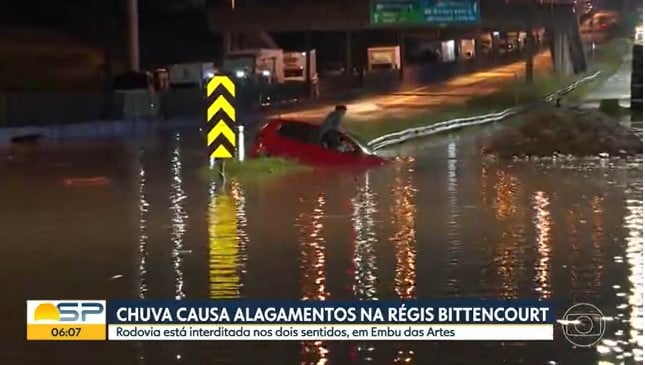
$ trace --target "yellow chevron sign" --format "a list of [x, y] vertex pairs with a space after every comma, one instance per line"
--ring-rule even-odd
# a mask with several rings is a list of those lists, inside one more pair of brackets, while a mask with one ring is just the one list
[[212, 78], [208, 83], [206, 89], [206, 94], [208, 102], [208, 106], [206, 112], [206, 116], [208, 128], [207, 137], [207, 144], [210, 158], [231, 158], [235, 156], [237, 144], [235, 130], [236, 116], [236, 112], [234, 104], [236, 91], [234, 82], [227, 76], [217, 75]]

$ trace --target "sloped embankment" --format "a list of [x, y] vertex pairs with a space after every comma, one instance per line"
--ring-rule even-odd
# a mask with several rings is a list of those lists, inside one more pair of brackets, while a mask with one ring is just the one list
[[611, 156], [626, 156], [641, 155], [643, 151], [643, 143], [638, 135], [615, 119], [597, 110], [568, 107], [545, 106], [521, 116], [517, 125], [511, 126], [498, 134], [483, 148], [482, 152], [487, 155], [493, 155], [499, 158], [528, 157], [544, 157], [560, 154], [578, 157], [595, 156], [607, 154]]

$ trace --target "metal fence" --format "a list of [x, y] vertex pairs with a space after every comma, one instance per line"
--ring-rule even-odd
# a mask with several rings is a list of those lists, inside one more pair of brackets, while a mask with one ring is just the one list
[[551, 94], [544, 98], [542, 102], [535, 104], [522, 106], [511, 108], [495, 113], [470, 117], [454, 119], [415, 128], [406, 129], [398, 132], [386, 134], [368, 142], [368, 146], [374, 150], [401, 143], [413, 139], [467, 127], [485, 124], [494, 122], [498, 122], [523, 112], [535, 107], [543, 102], [551, 102], [560, 96], [566, 95], [575, 89], [581, 84], [589, 81], [599, 76], [601, 72], [596, 73], [579, 80], [566, 87]]

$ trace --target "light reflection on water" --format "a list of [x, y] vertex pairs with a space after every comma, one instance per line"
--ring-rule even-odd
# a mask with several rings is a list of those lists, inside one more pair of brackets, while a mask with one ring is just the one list
[[573, 203], [567, 214], [566, 220], [569, 242], [571, 246], [570, 257], [566, 262], [571, 279], [571, 297], [583, 299], [598, 304], [606, 317], [610, 317], [604, 337], [596, 346], [599, 364], [634, 364], [643, 363], [643, 216], [642, 161], [605, 161], [599, 169], [593, 160], [577, 164], [567, 164], [561, 168], [577, 170], [587, 179], [602, 175], [597, 192], [582, 192], [583, 201]]
[[590, 204], [591, 212], [591, 238], [593, 263], [596, 268], [593, 272], [593, 276], [592, 280], [594, 288], [600, 288], [602, 284], [601, 283], [602, 275], [604, 271], [604, 263], [605, 255], [603, 247], [604, 231], [603, 233], [604, 217], [604, 197], [600, 195], [596, 195], [591, 198]]
[[580, 268], [577, 266], [580, 261], [581, 250], [580, 246], [581, 244], [579, 228], [578, 229], [579, 222], [583, 221], [582, 216], [577, 206], [568, 208], [566, 220], [567, 224], [567, 230], [569, 246], [567, 251], [570, 255], [569, 261], [565, 264], [568, 269], [568, 275], [570, 279], [570, 286], [574, 295], [577, 295], [579, 291], [579, 286], [584, 283], [579, 276]]
[[[208, 207], [195, 206], [206, 185], [188, 178], [192, 168], [186, 146], [172, 138], [170, 159], [153, 158], [156, 151], [139, 153], [139, 164], [122, 183], [132, 188], [128, 199], [136, 202], [130, 212], [138, 226], [105, 245], [91, 245], [106, 234], [97, 228], [95, 237], [60, 228], [81, 215], [64, 209], [56, 196], [60, 193], [65, 205], [81, 205], [91, 199], [96, 210], [120, 208], [124, 202], [109, 195], [121, 186], [56, 191], [50, 185], [61, 176], [47, 176], [29, 180], [52, 204], [30, 203], [31, 188], [0, 189], [0, 198], [7, 210], [22, 213], [8, 219], [19, 227], [43, 226], [43, 230], [14, 230], [12, 224], [0, 232], [10, 238], [3, 247], [3, 277], [32, 278], [37, 274], [30, 265], [35, 259], [32, 251], [45, 249], [53, 237], [59, 242], [47, 265], [64, 268], [63, 263], [73, 261], [87, 276], [72, 282], [52, 268], [44, 285], [30, 284], [23, 294], [39, 298], [52, 286], [81, 298], [95, 296], [97, 286], [123, 297], [133, 295], [131, 287], [107, 286], [105, 278], [114, 273], [122, 257], [109, 256], [115, 249], [130, 255], [125, 266], [138, 266], [136, 296], [147, 297], [161, 290], [175, 277], [177, 294], [197, 285], [210, 286], [210, 298], [275, 298], [274, 288], [263, 285], [245, 285], [256, 268], [271, 268], [265, 281], [285, 283], [281, 294], [308, 300], [327, 300], [331, 295], [328, 288], [351, 287], [356, 298], [368, 300], [395, 295], [401, 298], [413, 298], [440, 291], [450, 285], [442, 278], [453, 278], [452, 293], [459, 296], [478, 295], [467, 284], [480, 267], [490, 267], [491, 296], [509, 297], [536, 296], [590, 301], [616, 319], [608, 328], [605, 340], [593, 351], [574, 351], [564, 342], [512, 346], [508, 345], [401, 343], [355, 344], [363, 359], [378, 364], [401, 362], [455, 364], [548, 363], [530, 361], [545, 355], [561, 364], [627, 364], [642, 361], [642, 177], [624, 175], [623, 170], [643, 171], [640, 165], [628, 169], [612, 162], [602, 168], [571, 162], [569, 166], [540, 165], [534, 162], [484, 163], [467, 156], [467, 148], [461, 141], [400, 160], [392, 166], [334, 185], [312, 172], [306, 185], [286, 179], [261, 192], [232, 180], [226, 190], [206, 196]], [[272, 363], [346, 364], [347, 348], [315, 341], [296, 345], [283, 353], [272, 343], [259, 345], [271, 353], [264, 359], [257, 348], [240, 344], [204, 344], [202, 363], [257, 363], [277, 359]], [[11, 357], [0, 357], [2, 364], [51, 364], [16, 334]], [[344, 197], [353, 197], [352, 221], [336, 219], [324, 226], [326, 214]], [[113, 352], [118, 343], [90, 353], [97, 364], [126, 362]], [[337, 259], [354, 262], [353, 275], [330, 275], [326, 272]], [[89, 264], [75, 252], [86, 247], [102, 251]], [[204, 257], [175, 255], [185, 248], [204, 248]], [[79, 352], [61, 352], [57, 346], [59, 358], [69, 359], [66, 363], [79, 363]], [[271, 221], [267, 206], [284, 208], [281, 221]], [[154, 364], [177, 363], [172, 353]], [[485, 251], [478, 246], [491, 246], [484, 257], [473, 257], [472, 253]], [[265, 235], [254, 234], [260, 225], [272, 227]], [[13, 303], [24, 299], [21, 295], [6, 291]], [[189, 357], [194, 344], [185, 344], [183, 356]], [[446, 162], [446, 152], [454, 154], [457, 163]], [[474, 225], [465, 217], [479, 219], [487, 224]], [[195, 222], [202, 220], [201, 232], [194, 234]], [[286, 246], [293, 255], [276, 256]], [[254, 266], [246, 266], [247, 256], [253, 257]], [[99, 169], [94, 159], [85, 165]], [[446, 261], [444, 253], [459, 253]], [[347, 283], [330, 282], [342, 276]], [[393, 230], [391, 238], [378, 235]], [[136, 357], [133, 351], [127, 352], [128, 360]], [[291, 230], [295, 219], [297, 237]], [[244, 362], [242, 354], [255, 361]]]
[[245, 222], [244, 209], [242, 205], [244, 195], [238, 184], [233, 182], [232, 194], [226, 191], [219, 193], [211, 192], [211, 200], [209, 206], [209, 265], [210, 299], [231, 299], [240, 297], [242, 284], [240, 274], [243, 269], [246, 258], [246, 235], [243, 229]]
[[495, 261], [497, 265], [497, 272], [500, 283], [500, 295], [505, 298], [517, 298], [519, 289], [517, 281], [521, 274], [522, 266], [523, 266], [521, 249], [525, 243], [524, 236], [523, 221], [519, 211], [519, 203], [520, 185], [518, 179], [509, 172], [499, 169], [496, 174], [497, 178], [494, 188], [495, 195], [494, 210], [499, 232]]
[[[185, 288], [184, 263], [184, 256], [187, 252], [184, 248], [184, 240], [187, 230], [187, 223], [188, 216], [186, 210], [186, 204], [187, 196], [184, 189], [184, 183], [183, 174], [185, 173], [183, 168], [184, 160], [182, 154], [182, 142], [180, 134], [176, 134], [174, 138], [172, 155], [171, 160], [170, 208], [171, 216], [171, 241], [173, 245], [171, 255], [174, 272], [174, 280], [175, 286], [174, 299], [181, 300], [186, 298]], [[177, 360], [181, 360], [183, 349], [181, 343], [172, 347], [175, 353], [173, 357]]]
[[537, 247], [539, 255], [539, 259], [536, 265], [536, 290], [539, 294], [541, 299], [548, 299], [551, 295], [551, 271], [550, 258], [552, 249], [551, 234], [552, 217], [548, 209], [550, 200], [544, 191], [539, 191], [534, 194], [534, 202], [535, 216], [534, 220], [537, 233]]
[[[626, 258], [626, 262], [629, 274], [628, 279], [630, 288], [628, 293], [629, 315], [629, 342], [633, 350], [633, 357], [636, 362], [643, 362], [643, 349], [644, 345], [643, 336], [643, 242], [643, 202], [635, 199], [626, 199], [626, 203], [629, 214], [625, 218], [625, 227], [629, 230], [627, 239]], [[642, 197], [642, 185], [639, 193]]]
[[171, 163], [171, 177], [172, 179], [170, 197], [172, 217], [172, 225], [171, 240], [173, 245], [172, 252], [173, 265], [175, 276], [175, 299], [180, 300], [186, 297], [184, 290], [184, 277], [182, 265], [183, 265], [184, 244], [183, 240], [186, 232], [186, 223], [187, 215], [184, 205], [187, 197], [183, 189], [181, 143], [180, 135], [176, 134], [174, 142]]
[[[138, 187], [137, 185], [138, 201], [138, 256], [137, 279], [138, 299], [145, 299], [148, 292], [147, 276], [148, 246], [148, 240], [147, 225], [149, 205], [146, 194], [146, 176], [145, 151], [142, 149], [137, 151]], [[139, 342], [135, 345], [137, 354], [136, 357], [137, 363], [141, 365], [145, 364], [146, 357], [144, 344]]]
[[395, 181], [392, 187], [393, 203], [392, 212], [392, 223], [394, 230], [394, 235], [389, 239], [395, 245], [395, 256], [396, 262], [394, 284], [396, 295], [402, 299], [408, 299], [415, 298], [417, 281], [416, 274], [416, 209], [414, 198], [416, 190], [412, 182], [414, 172], [413, 168], [414, 160], [411, 156], [402, 160], [396, 167], [396, 176]]
[[138, 184], [138, 207], [139, 211], [138, 240], [138, 268], [137, 272], [138, 288], [138, 296], [140, 299], [144, 299], [148, 291], [147, 278], [147, 259], [148, 255], [147, 248], [148, 244], [147, 225], [147, 219], [149, 204], [146, 195], [146, 171], [144, 161], [145, 154], [142, 149], [138, 154], [137, 159], [138, 175], [139, 179]]
[[363, 177], [364, 181], [359, 186], [359, 190], [352, 200], [353, 211], [352, 218], [354, 237], [354, 281], [353, 290], [355, 297], [361, 300], [373, 300], [377, 299], [377, 293], [378, 269], [376, 265], [375, 247], [378, 242], [378, 237], [376, 237], [374, 215], [377, 210], [376, 201], [378, 197], [372, 190], [370, 182], [370, 175], [368, 171]]
[[[325, 211], [325, 197], [322, 193], [314, 199], [314, 208], [301, 213], [296, 219], [296, 223], [299, 228], [298, 237], [301, 253], [300, 259], [301, 273], [301, 300], [318, 300], [323, 301], [328, 299], [330, 295], [326, 286], [326, 243], [322, 234]], [[329, 349], [323, 341], [304, 341], [301, 346], [301, 365], [322, 365], [328, 363]], [[306, 200], [303, 202], [307, 207], [311, 201]]]
[[[627, 273], [627, 280], [620, 280], [612, 286], [616, 293], [616, 310], [609, 328], [614, 331], [607, 331], [607, 335], [596, 348], [603, 362], [608, 364], [629, 363], [643, 363], [643, 250], [643, 201], [629, 196], [625, 200], [626, 213], [623, 219], [624, 226], [627, 232], [625, 242], [624, 253], [614, 257], [614, 262], [620, 266], [625, 268]], [[642, 195], [642, 185], [636, 186], [629, 187], [633, 190], [634, 196]]]
[[448, 207], [448, 216], [446, 221], [448, 232], [448, 256], [445, 265], [448, 274], [444, 284], [447, 288], [447, 294], [453, 295], [459, 292], [459, 276], [457, 272], [460, 261], [459, 257], [461, 249], [460, 224], [460, 218], [461, 210], [459, 206], [458, 195], [458, 174], [457, 145], [456, 141], [451, 141], [447, 146], [447, 185]]
[[246, 199], [245, 192], [241, 184], [236, 180], [231, 180], [231, 194], [236, 206], [236, 233], [238, 241], [238, 265], [237, 269], [240, 283], [240, 296], [244, 297], [243, 289], [245, 276], [247, 268], [248, 256], [248, 246], [250, 238], [248, 231], [248, 222], [246, 208]]
[[[354, 239], [353, 264], [353, 295], [360, 300], [377, 300], [378, 269], [376, 261], [376, 247], [378, 240], [375, 230], [374, 215], [377, 211], [376, 201], [379, 197], [373, 192], [370, 180], [370, 172], [366, 172], [358, 182], [358, 192], [351, 200], [353, 211], [352, 218]], [[361, 342], [356, 345], [356, 354], [357, 360], [367, 362], [373, 361], [374, 344], [367, 342]]]
[[485, 163], [482, 163], [480, 178], [480, 193], [479, 191], [481, 208], [484, 210], [488, 210], [490, 207], [490, 203], [488, 199], [489, 179], [489, 164]]
[[[395, 257], [396, 261], [394, 282], [396, 295], [401, 299], [416, 299], [416, 287], [417, 283], [416, 270], [417, 241], [416, 232], [416, 208], [414, 200], [416, 190], [413, 183], [414, 169], [414, 157], [408, 157], [400, 160], [396, 167], [396, 175], [394, 183], [391, 189], [394, 200], [392, 210], [392, 222], [395, 233], [390, 240], [395, 246]], [[412, 363], [414, 359], [414, 350], [408, 344], [401, 344], [392, 363], [397, 364]]]

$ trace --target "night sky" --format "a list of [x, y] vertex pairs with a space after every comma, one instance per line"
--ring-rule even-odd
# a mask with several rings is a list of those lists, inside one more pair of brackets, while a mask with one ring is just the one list
[[[38, 2], [38, 9], [34, 12], [34, 3], [27, 1], [6, 1], [0, 14], [0, 23], [10, 26], [37, 29], [43, 32], [54, 32], [67, 35], [85, 44], [110, 50], [111, 53], [118, 54], [125, 49], [126, 31], [126, 0], [63, 0]], [[200, 9], [190, 7], [191, 0], [139, 0], [140, 41], [141, 45], [142, 61], [151, 65], [172, 62], [180, 62], [196, 58], [211, 58], [216, 56], [219, 51], [219, 39], [211, 34], [208, 30], [204, 12]]]
[[[220, 37], [210, 34], [203, 9], [194, 6], [229, 4], [230, 0], [139, 0], [141, 57], [143, 64], [154, 67], [163, 64], [198, 60], [202, 62], [220, 57], [221, 47]], [[116, 55], [125, 51], [126, 29], [126, 0], [56, 0], [37, 2], [18, 0], [3, 0], [3, 9], [0, 13], [0, 24], [32, 28], [49, 28], [72, 37], [80, 42], [108, 50]], [[621, 9], [623, 1], [637, 2], [640, 0], [594, 0], [595, 8], [606, 7]], [[294, 47], [301, 43], [300, 36], [281, 35], [277, 39], [287, 47]], [[274, 0], [236, 0], [239, 7], [245, 2], [273, 3]]]
[[[228, 5], [231, 0], [139, 0], [141, 58], [143, 66], [152, 67], [166, 64], [193, 61], [211, 61], [221, 56], [221, 38], [208, 32], [204, 10], [190, 6], [196, 4], [211, 6]], [[7, 5], [8, 11], [0, 12], [0, 23], [23, 27], [52, 29], [70, 36], [86, 44], [105, 49], [117, 57], [125, 57], [127, 25], [126, 0], [64, 0], [43, 2], [35, 13], [32, 2], [11, 0]], [[276, 39], [281, 46], [291, 49], [304, 47], [304, 35], [279, 34]], [[252, 0], [256, 3], [273, 3], [273, 0]], [[236, 0], [239, 7], [251, 0]], [[334, 45], [338, 42], [327, 42], [323, 36], [320, 42]]]

